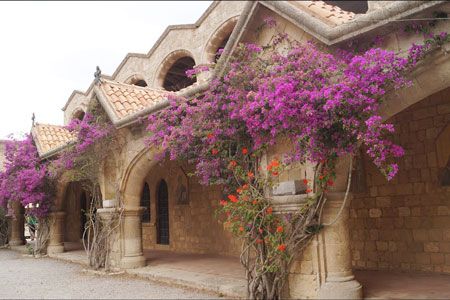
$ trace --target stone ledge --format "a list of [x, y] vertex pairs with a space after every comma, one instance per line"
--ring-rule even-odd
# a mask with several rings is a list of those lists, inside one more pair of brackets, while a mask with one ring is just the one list
[[240, 298], [244, 298], [246, 294], [246, 279], [236, 279], [224, 277], [216, 275], [193, 272], [156, 266], [148, 266], [146, 267], [126, 270], [126, 273], [133, 275], [139, 278], [146, 279], [159, 283], [170, 284], [171, 286], [175, 286], [191, 288], [197, 290], [224, 295], [225, 297]]
[[306, 199], [307, 195], [305, 194], [301, 194], [299, 195], [292, 195], [276, 196], [272, 196], [271, 199], [272, 206], [275, 213], [294, 213], [298, 211], [306, 202]]

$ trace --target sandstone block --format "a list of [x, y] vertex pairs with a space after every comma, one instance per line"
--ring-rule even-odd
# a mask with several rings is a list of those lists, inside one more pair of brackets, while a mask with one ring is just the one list
[[377, 208], [372, 208], [374, 209], [370, 209], [369, 212], [369, 216], [372, 218], [379, 218], [381, 215], [381, 210]]
[[410, 208], [408, 207], [399, 207], [398, 210], [399, 216], [410, 216], [411, 214]]
[[424, 248], [425, 252], [435, 252], [433, 253], [439, 252], [439, 243], [435, 242], [429, 242], [424, 244]]
[[274, 187], [272, 191], [273, 195], [279, 195], [277, 196], [284, 195], [292, 195], [301, 194], [305, 193], [307, 187], [302, 181], [298, 180], [293, 180], [291, 181], [287, 181], [281, 182], [277, 185], [279, 186]]

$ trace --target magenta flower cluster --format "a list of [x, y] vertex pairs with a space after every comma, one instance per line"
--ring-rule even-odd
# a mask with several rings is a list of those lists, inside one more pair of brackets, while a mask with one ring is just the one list
[[[187, 102], [183, 99], [172, 98], [168, 109], [150, 116], [148, 130], [153, 131], [150, 146], [161, 146], [170, 159], [185, 159], [196, 163], [197, 173], [202, 179], [202, 183], [224, 183], [229, 175], [227, 168], [230, 158], [247, 146], [253, 153], [274, 144], [279, 138], [289, 139], [294, 144], [294, 151], [286, 154], [285, 161], [316, 162], [354, 152], [361, 141], [366, 145], [368, 154], [390, 181], [397, 172], [398, 166], [387, 162], [389, 157], [403, 156], [403, 149], [386, 139], [384, 133], [394, 132], [391, 124], [382, 124], [377, 112], [381, 97], [390, 88], [398, 88], [412, 84], [405, 77], [407, 73], [424, 54], [426, 49], [417, 54], [413, 49], [409, 58], [402, 58], [391, 52], [376, 48], [359, 55], [341, 50], [334, 55], [323, 52], [310, 42], [302, 44], [292, 43], [288, 52], [265, 51], [253, 44], [242, 45], [236, 49], [239, 58], [231, 64], [223, 77], [214, 80], [204, 97]], [[285, 34], [273, 40], [286, 39]], [[263, 49], [274, 49], [269, 44]]]
[[98, 143], [99, 141], [108, 136], [114, 131], [113, 125], [107, 121], [100, 111], [102, 107], [94, 100], [92, 100], [89, 104], [83, 120], [75, 119], [68, 125], [63, 127], [71, 132], [76, 133], [76, 141], [73, 146], [67, 148], [59, 154], [58, 159], [51, 163], [52, 176], [56, 177], [57, 176], [66, 170], [70, 170], [82, 164], [82, 160], [85, 159], [84, 154]]
[[18, 200], [24, 207], [32, 203], [31, 213], [40, 218], [44, 217], [48, 214], [50, 207], [52, 194], [47, 171], [48, 163], [41, 161], [31, 136], [28, 134], [24, 140], [14, 140], [5, 142], [5, 160], [4, 164], [5, 170], [0, 173], [0, 207]]

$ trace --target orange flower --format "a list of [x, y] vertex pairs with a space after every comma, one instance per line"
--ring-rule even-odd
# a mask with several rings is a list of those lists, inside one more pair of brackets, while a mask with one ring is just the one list
[[263, 229], [261, 229], [257, 230], [261, 233], [263, 232]]
[[274, 171], [271, 173], [276, 176], [277, 174], [278, 176], [278, 172]]
[[333, 182], [329, 180], [328, 179], [328, 183], [331, 187], [333, 184]]
[[325, 159], [324, 159], [320, 162], [323, 164], [325, 164]]
[[321, 179], [323, 179], [323, 176], [321, 175], [318, 177]]
[[222, 205], [226, 205], [228, 202], [224, 200], [221, 200], [220, 203]]
[[267, 213], [271, 214], [272, 213], [272, 209], [270, 207], [268, 210], [267, 208]]
[[267, 170], [271, 170], [272, 169], [272, 165], [268, 165], [267, 168]]
[[324, 189], [324, 193], [327, 193], [327, 191], [328, 190]]
[[254, 200], [252, 203], [256, 205], [257, 203], [258, 205], [258, 201]]
[[308, 189], [308, 190], [305, 191], [307, 194], [311, 192], [312, 191]]
[[248, 185], [247, 187], [247, 184], [244, 184], [242, 187], [242, 189], [245, 189], [243, 190], [247, 189]]
[[235, 220], [238, 220], [238, 217], [234, 217]]
[[278, 233], [279, 232], [283, 232], [283, 227], [281, 226], [277, 228]]
[[239, 227], [240, 231], [244, 231], [244, 227], [240, 227], [240, 229]]
[[280, 165], [279, 162], [275, 161], [273, 161], [272, 164], [272, 166], [276, 167]]
[[284, 244], [280, 245], [279, 244], [278, 248], [280, 251], [284, 251], [286, 247], [286, 245]]
[[211, 138], [215, 135], [211, 134], [208, 134], [207, 137], [209, 138]]
[[242, 151], [243, 154], [246, 154], [248, 151], [248, 149], [244, 148]]
[[278, 161], [280, 159], [277, 157], [275, 157], [275, 160]]
[[217, 149], [213, 149], [212, 152], [213, 156], [214, 155], [218, 153], [218, 150]]
[[247, 201], [248, 201], [248, 198], [245, 198], [242, 200]]
[[228, 194], [228, 197], [231, 201], [235, 203], [239, 201], [237, 200], [236, 196], [230, 194], [229, 196]]
[[231, 222], [226, 223], [229, 225], [227, 226], [230, 226], [234, 223]]
[[226, 215], [229, 216], [230, 216], [230, 212], [227, 212]]
[[327, 174], [327, 170], [325, 169], [324, 168], [323, 174], [327, 175], [325, 174]]
[[303, 181], [303, 185], [304, 183], [306, 185], [308, 182], [307, 178], [306, 180], [305, 178]]
[[258, 239], [257, 242], [257, 243], [261, 243], [262, 241], [262, 239]]
[[247, 175], [249, 176], [247, 177], [252, 177], [254, 174], [251, 172], [250, 171]]
[[239, 187], [236, 191], [237, 193], [241, 193], [242, 191]]
[[235, 166], [236, 166], [236, 162], [235, 161], [231, 161], [230, 164], [230, 165]]

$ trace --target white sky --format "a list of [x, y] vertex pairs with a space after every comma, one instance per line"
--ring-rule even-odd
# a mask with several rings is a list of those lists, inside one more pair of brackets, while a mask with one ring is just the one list
[[131, 1], [31, 2], [0, 2], [0, 139], [4, 139], [10, 133], [29, 132], [31, 125], [31, 115], [35, 113], [37, 122], [63, 125], [63, 113], [61, 109], [75, 89], [86, 91], [94, 77], [95, 67], [99, 65], [103, 74], [109, 75], [113, 73], [128, 52], [147, 53], [168, 25], [187, 24], [195, 22], [213, 1], [166, 1]]

